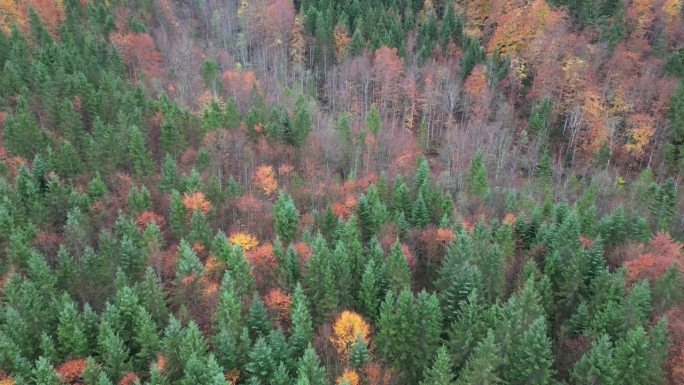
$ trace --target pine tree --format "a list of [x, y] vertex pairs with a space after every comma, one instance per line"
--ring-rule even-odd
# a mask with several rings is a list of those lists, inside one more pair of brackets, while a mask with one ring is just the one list
[[376, 104], [372, 104], [367, 116], [366, 120], [366, 124], [368, 129], [373, 135], [377, 137], [379, 133], [382, 129], [382, 122], [379, 114], [375, 105]]
[[265, 338], [262, 336], [257, 339], [253, 349], [249, 352], [249, 361], [245, 368], [249, 376], [251, 383], [260, 384], [269, 384], [271, 376], [276, 368], [276, 364], [273, 360], [271, 348], [268, 345]]
[[130, 353], [123, 340], [119, 335], [115, 334], [113, 327], [106, 323], [101, 325], [98, 340], [100, 356], [108, 377], [118, 381], [122, 374], [131, 369], [130, 359]]
[[454, 385], [454, 375], [452, 372], [451, 367], [452, 367], [447, 349], [444, 347], [440, 347], [437, 351], [436, 359], [431, 367], [427, 368], [424, 374], [424, 377], [420, 384], [423, 385]]
[[482, 154], [479, 150], [472, 161], [466, 177], [466, 185], [469, 196], [474, 199], [486, 200], [490, 193], [487, 181], [487, 171], [483, 159]]
[[253, 297], [247, 320], [247, 325], [250, 331], [250, 335], [254, 340], [260, 336], [267, 336], [271, 330], [272, 326], [263, 302], [256, 292]]
[[400, 243], [397, 240], [392, 247], [387, 258], [388, 289], [397, 294], [406, 288], [411, 288], [411, 275], [408, 264]]
[[226, 330], [231, 333], [234, 333], [232, 337], [237, 337], [241, 329], [242, 320], [241, 319], [242, 305], [235, 292], [232, 276], [229, 274], [224, 274], [221, 285], [219, 298], [216, 310], [214, 313], [214, 322], [216, 327], [220, 330]]
[[161, 339], [156, 324], [148, 312], [144, 308], [139, 307], [135, 317], [135, 334], [134, 341], [138, 347], [138, 351], [135, 355], [136, 362], [135, 369], [139, 372], [146, 370], [157, 354], [161, 344]]
[[141, 179], [151, 174], [154, 168], [154, 165], [152, 160], [150, 151], [146, 147], [145, 141], [140, 130], [135, 126], [131, 126], [128, 131], [128, 148], [130, 160], [132, 164], [132, 168], [135, 176]]
[[39, 385], [59, 385], [62, 383], [59, 376], [55, 373], [52, 365], [44, 357], [40, 357], [37, 361], [34, 369], [33, 370], [33, 375], [32, 379], [34, 384]]
[[298, 377], [297, 384], [323, 385], [327, 385], [325, 368], [321, 366], [319, 358], [316, 352], [310, 344], [305, 351], [304, 354], [298, 363], [297, 375]]
[[292, 128], [291, 135], [285, 139], [288, 143], [298, 148], [302, 147], [306, 142], [306, 140], [312, 128], [312, 119], [308, 107], [306, 98], [300, 95], [296, 101], [294, 117], [292, 123]]
[[349, 358], [349, 365], [356, 370], [361, 370], [368, 361], [369, 359], [369, 350], [360, 333], [352, 346], [351, 351]]
[[506, 373], [508, 383], [512, 385], [539, 385], [550, 384], [554, 372], [552, 368], [553, 361], [551, 349], [551, 342], [547, 336], [546, 321], [544, 317], [538, 317], [523, 334], [519, 342], [512, 347], [509, 357], [509, 362], [510, 368]]
[[574, 384], [579, 385], [589, 384], [604, 385], [611, 385], [616, 384], [618, 373], [614, 363], [613, 352], [613, 347], [608, 335], [600, 334], [592, 344], [591, 349], [586, 353], [582, 357], [575, 365], [572, 371], [571, 377]]
[[380, 300], [380, 290], [375, 263], [374, 259], [369, 259], [365, 267], [361, 280], [359, 295], [359, 303], [365, 315], [373, 320], [377, 319]]
[[624, 339], [616, 344], [614, 361], [617, 372], [616, 384], [633, 385], [653, 385], [661, 383], [658, 375], [661, 369], [652, 365], [648, 336], [642, 326], [638, 326], [628, 331]]
[[458, 379], [455, 384], [460, 385], [480, 384], [483, 385], [493, 385], [503, 383], [503, 380], [498, 376], [499, 367], [503, 361], [501, 350], [495, 340], [494, 334], [490, 329], [484, 339], [479, 342], [460, 374]]
[[176, 277], [181, 278], [194, 274], [197, 276], [201, 276], [204, 268], [195, 251], [188, 242], [182, 239], [180, 242], [178, 250], [178, 259], [176, 269]]
[[185, 233], [185, 231], [188, 219], [187, 216], [187, 211], [180, 194], [177, 190], [172, 190], [169, 219], [170, 225], [177, 237], [182, 237]]
[[291, 197], [286, 193], [281, 191], [278, 199], [273, 206], [274, 225], [277, 234], [284, 243], [286, 244], [290, 243], [293, 239], [299, 223], [299, 213]]
[[198, 208], [197, 208], [193, 214], [190, 225], [190, 232], [188, 236], [189, 242], [193, 243], [199, 243], [203, 245], [209, 245], [211, 237], [211, 229], [204, 213]]
[[59, 321], [57, 329], [57, 339], [62, 357], [78, 358], [87, 356], [89, 352], [88, 350], [89, 344], [86, 333], [86, 327], [74, 301], [65, 294], [62, 301], [61, 309], [59, 315]]
[[312, 321], [306, 297], [300, 284], [298, 283], [293, 293], [291, 305], [291, 331], [290, 344], [293, 358], [298, 358], [302, 356], [306, 348], [313, 338], [313, 330]]
[[161, 173], [162, 175], [161, 180], [159, 184], [160, 188], [164, 191], [172, 191], [179, 188], [179, 177], [176, 162], [171, 154], [167, 153], [163, 160]]

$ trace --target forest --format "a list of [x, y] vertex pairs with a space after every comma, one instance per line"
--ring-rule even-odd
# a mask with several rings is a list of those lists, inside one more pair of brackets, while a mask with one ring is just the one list
[[684, 57], [684, 0], [0, 0], [0, 385], [684, 385]]

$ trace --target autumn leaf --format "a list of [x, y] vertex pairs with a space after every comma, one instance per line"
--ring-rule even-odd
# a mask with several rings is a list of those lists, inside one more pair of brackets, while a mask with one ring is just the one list
[[360, 314], [346, 310], [339, 314], [333, 326], [333, 335], [330, 339], [333, 344], [340, 355], [346, 360], [350, 352], [351, 346], [357, 341], [359, 334], [365, 344], [369, 344], [370, 330], [369, 326]]

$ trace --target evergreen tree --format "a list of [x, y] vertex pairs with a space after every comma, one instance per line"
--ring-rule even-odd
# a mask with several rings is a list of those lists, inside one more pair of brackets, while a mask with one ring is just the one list
[[151, 156], [151, 152], [146, 147], [145, 141], [140, 130], [135, 126], [131, 126], [128, 131], [128, 148], [130, 160], [132, 164], [132, 168], [135, 176], [141, 179], [150, 175], [154, 168], [153, 162]]
[[608, 385], [616, 384], [618, 374], [613, 357], [613, 348], [610, 339], [607, 335], [602, 334], [593, 342], [590, 350], [582, 356], [582, 357], [575, 365], [572, 371], [571, 377], [574, 384], [581, 385], [585, 384]]
[[494, 333], [490, 330], [484, 339], [480, 341], [461, 372], [456, 383], [458, 385], [468, 385], [473, 384], [492, 385], [499, 384], [503, 382], [498, 374], [500, 366], [503, 360], [501, 353], [501, 349], [495, 341]]
[[187, 221], [187, 211], [184, 205], [180, 194], [177, 190], [173, 190], [172, 192], [169, 218], [169, 222], [176, 236], [180, 237], [184, 235], [186, 227]]
[[194, 274], [197, 276], [201, 276], [204, 268], [195, 251], [186, 240], [181, 240], [178, 250], [178, 259], [176, 269], [176, 277], [181, 278]]
[[524, 385], [535, 384], [539, 385], [551, 383], [551, 378], [554, 372], [552, 368], [553, 361], [551, 349], [551, 342], [547, 336], [546, 321], [544, 317], [538, 317], [523, 334], [519, 342], [512, 347], [509, 357], [509, 362], [510, 368], [506, 373], [508, 383]]
[[482, 154], [479, 150], [472, 161], [466, 177], [466, 185], [469, 196], [474, 199], [486, 200], [490, 193], [487, 181], [487, 171], [483, 159]]
[[356, 340], [352, 346], [349, 358], [349, 365], [356, 370], [362, 370], [365, 365], [369, 359], [369, 353], [368, 348], [362, 337], [360, 332]]
[[408, 263], [405, 256], [400, 243], [397, 240], [392, 247], [387, 258], [387, 267], [388, 289], [397, 294], [406, 288], [411, 288], [411, 274]]
[[293, 239], [299, 223], [299, 212], [294, 204], [291, 197], [286, 192], [280, 192], [278, 199], [273, 206], [273, 213], [275, 230], [280, 239], [286, 244], [290, 243]]
[[40, 357], [37, 361], [34, 369], [33, 370], [33, 375], [32, 379], [34, 384], [39, 385], [59, 385], [62, 383], [59, 376], [55, 373], [52, 365], [44, 357]]
[[272, 375], [276, 368], [276, 364], [273, 360], [271, 348], [268, 345], [265, 338], [262, 336], [257, 339], [253, 349], [249, 352], [249, 361], [245, 368], [249, 376], [249, 380], [251, 384], [270, 384], [271, 375]]
[[427, 369], [421, 382], [421, 385], [450, 385], [454, 384], [454, 376], [451, 370], [451, 364], [448, 352], [445, 347], [441, 347], [437, 351], [436, 359], [431, 367]]
[[309, 343], [311, 343], [314, 334], [311, 317], [307, 301], [301, 285], [298, 283], [293, 293], [291, 305], [291, 331], [290, 344], [293, 358], [301, 357]]
[[366, 119], [366, 124], [369, 132], [370, 132], [377, 137], [379, 133], [382, 129], [382, 122], [379, 114], [375, 105], [373, 103]]
[[252, 304], [249, 310], [249, 313], [247, 321], [247, 325], [250, 331], [250, 335], [254, 340], [260, 336], [267, 336], [271, 330], [272, 326], [262, 300], [257, 293], [255, 293], [252, 300]]
[[617, 370], [617, 377], [615, 383], [629, 385], [653, 385], [662, 383], [660, 368], [652, 363], [648, 337], [642, 326], [638, 326], [628, 331], [624, 339], [616, 344], [615, 351], [615, 366]]
[[312, 346], [309, 344], [298, 364], [297, 375], [298, 377], [297, 384], [323, 385], [327, 385], [325, 368], [321, 366], [319, 358]]

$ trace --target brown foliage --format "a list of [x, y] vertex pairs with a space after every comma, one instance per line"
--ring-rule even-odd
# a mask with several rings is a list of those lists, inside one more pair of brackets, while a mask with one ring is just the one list
[[150, 211], [145, 211], [137, 216], [136, 220], [136, 224], [139, 231], [144, 231], [151, 222], [155, 222], [162, 229], [165, 223], [165, 218], [162, 216]]
[[122, 377], [119, 382], [119, 385], [134, 385], [136, 382], [140, 380], [138, 376], [133, 372], [126, 372]]
[[264, 299], [264, 303], [271, 317], [276, 323], [279, 326], [285, 330], [287, 330], [290, 320], [290, 313], [291, 295], [284, 293], [279, 287], [274, 289], [270, 290]]
[[278, 265], [278, 261], [274, 253], [274, 249], [272, 243], [267, 243], [260, 246], [247, 253], [246, 257], [251, 267], [251, 270], [259, 287], [263, 287], [268, 284], [273, 282], [274, 275]]
[[672, 240], [668, 234], [664, 232], [660, 232], [650, 241], [646, 253], [640, 255], [635, 259], [629, 261], [625, 264], [627, 268], [627, 282], [634, 282], [648, 278], [651, 283], [661, 276], [671, 267], [675, 264], [678, 264], [681, 271], [684, 271], [684, 265], [682, 255], [682, 246], [679, 242]]
[[142, 70], [143, 74], [151, 78], [156, 78], [161, 76], [164, 72], [161, 55], [157, 50], [153, 38], [147, 33], [117, 33], [112, 34], [110, 41], [118, 48], [123, 57], [124, 61], [132, 72], [135, 79], [138, 79], [138, 69]]
[[60, 376], [61, 382], [68, 384], [75, 383], [75, 381], [80, 380], [84, 372], [87, 367], [87, 363], [85, 359], [73, 359], [65, 362], [54, 371]]

